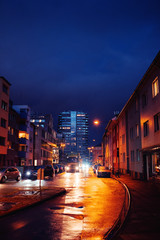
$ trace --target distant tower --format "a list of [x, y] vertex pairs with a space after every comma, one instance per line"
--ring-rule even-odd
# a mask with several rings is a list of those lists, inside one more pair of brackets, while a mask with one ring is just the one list
[[77, 111], [64, 111], [66, 112], [61, 112], [58, 119], [58, 131], [59, 133], [63, 133], [65, 137], [65, 145], [66, 145], [64, 150], [66, 154], [70, 155], [69, 156], [73, 154], [73, 155], [76, 154], [81, 156], [81, 158], [87, 157], [88, 153], [88, 116], [86, 113]]

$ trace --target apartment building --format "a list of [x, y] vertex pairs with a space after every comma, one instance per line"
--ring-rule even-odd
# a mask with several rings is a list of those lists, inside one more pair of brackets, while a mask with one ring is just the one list
[[3, 77], [0, 77], [0, 166], [6, 166], [7, 164], [6, 160], [7, 150], [8, 132], [8, 124], [9, 106], [9, 93], [11, 84]]
[[32, 135], [33, 129], [32, 131], [33, 126], [30, 125], [30, 107], [27, 105], [13, 105], [13, 109], [18, 113], [20, 117], [19, 128], [19, 150], [18, 154], [19, 160], [19, 166], [32, 166], [33, 164], [33, 152], [31, 152], [33, 142], [32, 141], [33, 136]]
[[135, 178], [139, 178], [148, 179], [155, 174], [160, 174], [160, 92], [160, 52], [159, 52], [150, 66], [143, 77], [135, 90], [128, 101], [125, 105], [120, 113], [117, 118], [114, 128], [117, 128], [117, 143], [114, 137], [115, 136], [112, 121], [112, 119], [107, 126], [105, 133], [103, 137], [103, 153], [105, 160], [105, 165], [109, 165], [110, 169], [114, 169], [116, 156], [113, 150], [117, 148], [117, 155], [118, 169], [123, 173], [129, 173]]
[[34, 166], [45, 165], [50, 165], [54, 163], [59, 163], [59, 149], [57, 145], [57, 134], [55, 130], [53, 128], [53, 118], [51, 114], [43, 114], [33, 113], [32, 112], [30, 121], [34, 126]]

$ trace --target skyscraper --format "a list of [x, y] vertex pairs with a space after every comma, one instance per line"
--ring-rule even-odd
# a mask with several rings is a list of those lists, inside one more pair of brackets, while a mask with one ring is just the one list
[[71, 155], [80, 155], [82, 159], [83, 158], [86, 157], [88, 153], [88, 116], [86, 113], [77, 111], [63, 111], [65, 112], [61, 112], [58, 119], [58, 131], [59, 133], [63, 133], [65, 137], [65, 143], [66, 145], [64, 150], [66, 154]]

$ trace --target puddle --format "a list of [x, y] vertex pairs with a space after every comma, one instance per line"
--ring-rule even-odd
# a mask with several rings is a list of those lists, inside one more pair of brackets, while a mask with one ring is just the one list
[[6, 198], [15, 197], [19, 195], [26, 196], [30, 195], [34, 195], [38, 193], [38, 191], [35, 191], [27, 190], [25, 191], [20, 191], [15, 193], [11, 195], [7, 195], [5, 196]]

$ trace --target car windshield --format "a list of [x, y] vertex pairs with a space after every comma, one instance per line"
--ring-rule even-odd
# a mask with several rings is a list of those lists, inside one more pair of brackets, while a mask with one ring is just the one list
[[3, 172], [7, 169], [4, 168], [0, 168], [0, 172]]

